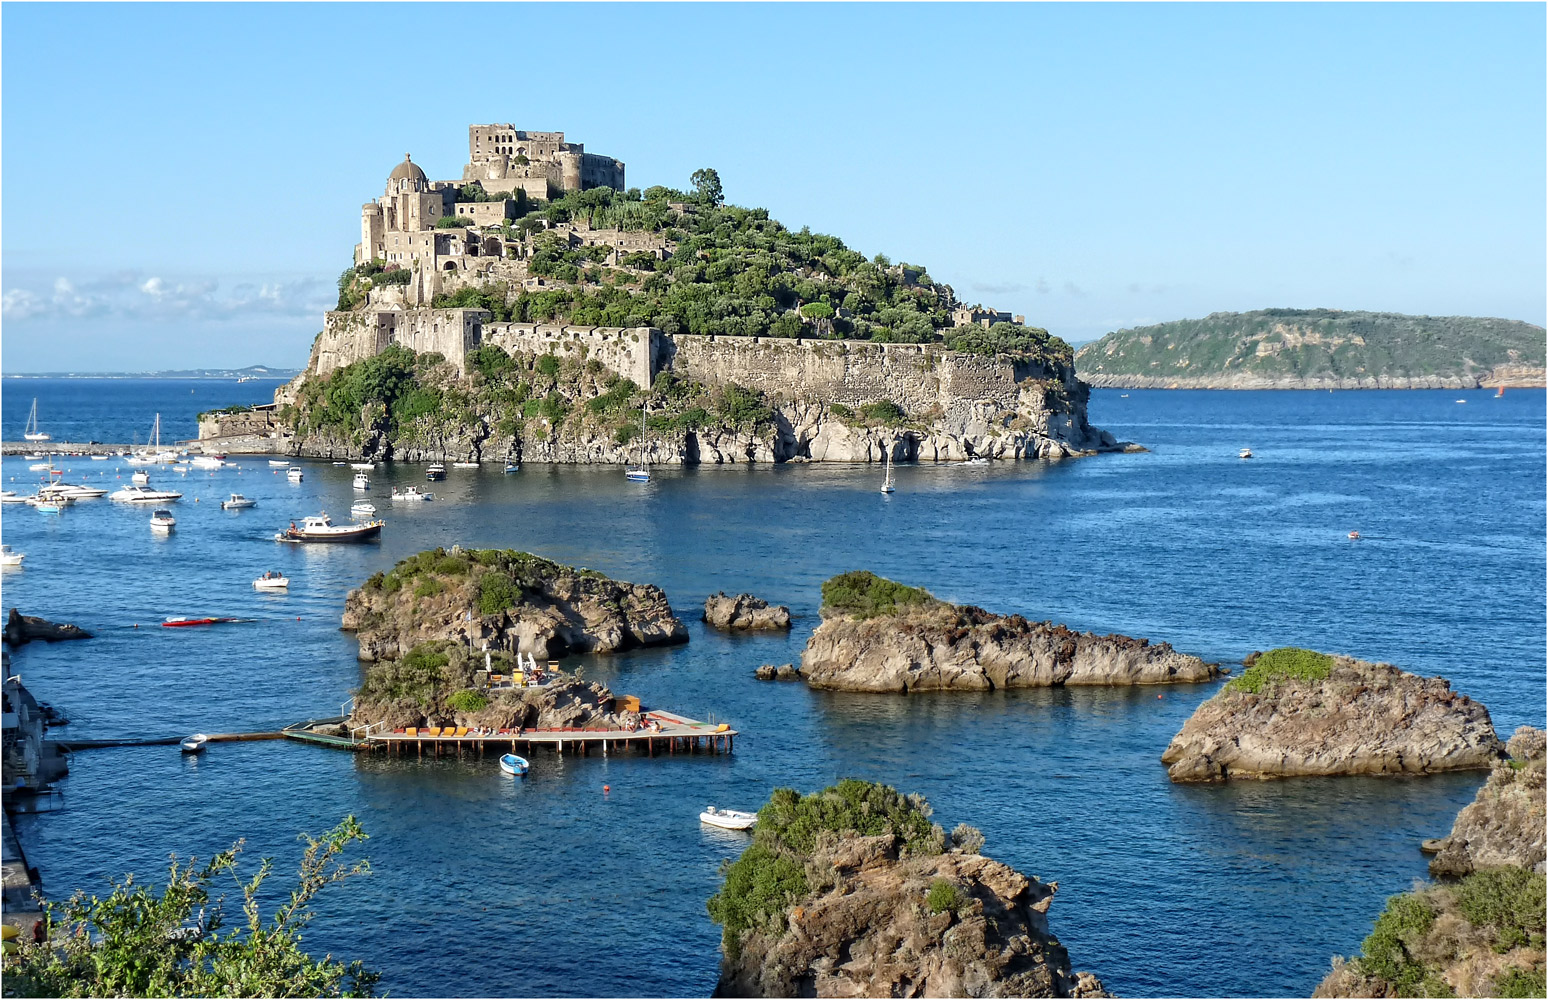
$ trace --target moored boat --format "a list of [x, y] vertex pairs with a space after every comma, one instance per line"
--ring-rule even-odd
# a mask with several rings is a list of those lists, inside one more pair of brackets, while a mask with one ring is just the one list
[[366, 491], [370, 489], [370, 484], [368, 476], [362, 471], [354, 476], [352, 484], [354, 490], [359, 491]]
[[294, 484], [303, 481], [304, 471], [301, 467], [295, 466], [290, 466], [287, 472], [287, 479]]
[[272, 459], [267, 461], [270, 467], [283, 468], [288, 468], [290, 464], [289, 460], [274, 460]]
[[353, 518], [372, 517], [376, 514], [376, 509], [375, 505], [367, 501], [358, 501], [351, 506], [350, 513]]
[[183, 753], [197, 753], [202, 752], [209, 740], [208, 735], [201, 733], [195, 733], [183, 739], [179, 745]]
[[726, 829], [737, 830], [746, 830], [755, 824], [757, 817], [756, 813], [734, 810], [723, 810], [710, 805], [700, 815], [701, 822], [710, 825]]
[[379, 519], [364, 523], [337, 525], [333, 524], [327, 513], [305, 517], [300, 528], [292, 521], [288, 529], [276, 536], [281, 540], [291, 540], [305, 542], [355, 542], [378, 538], [385, 523]]
[[197, 618], [182, 616], [172, 616], [164, 619], [161, 627], [189, 627], [228, 623], [249, 623], [256, 620], [231, 617], [201, 617]]
[[433, 501], [436, 496], [430, 491], [421, 491], [416, 487], [411, 485], [402, 490], [394, 489], [391, 495], [392, 501]]
[[359, 462], [355, 463], [350, 463], [350, 467], [355, 470], [368, 471], [374, 469], [377, 463], [373, 462]]
[[472, 461], [460, 461], [452, 463], [454, 468], [478, 468], [482, 465], [480, 462]]
[[256, 506], [257, 501], [252, 499], [246, 498], [243, 494], [237, 493], [231, 493], [229, 499], [221, 502], [222, 509], [230, 510], [250, 508]]
[[149, 474], [144, 471], [135, 471], [131, 476], [131, 482], [135, 484], [144, 485], [148, 485], [149, 481]]
[[24, 431], [24, 440], [31, 441], [44, 441], [51, 440], [51, 435], [40, 431], [38, 424], [37, 411], [37, 399], [34, 397], [27, 425]]
[[176, 520], [169, 510], [158, 509], [154, 511], [149, 523], [152, 530], [165, 531], [169, 531], [176, 525]]
[[0, 566], [21, 566], [25, 558], [25, 554], [13, 551], [8, 544], [0, 544]]
[[879, 491], [887, 495], [895, 491], [895, 482], [892, 463], [892, 455], [890, 450], [886, 453], [885, 462], [885, 468], [884, 481]]
[[503, 470], [504, 473], [509, 474], [520, 472], [520, 463], [506, 463]]
[[426, 470], [426, 479], [430, 481], [436, 481], [443, 480], [446, 475], [446, 470], [444, 465], [440, 463], [431, 463]]
[[1244, 448], [1240, 450], [1238, 457], [1241, 459], [1250, 459], [1254, 457], [1250, 448]]
[[509, 775], [520, 776], [528, 773], [530, 765], [526, 759], [514, 754], [503, 754], [498, 761], [501, 771]]
[[131, 485], [109, 494], [109, 499], [114, 501], [136, 503], [155, 503], [176, 501], [182, 497], [181, 492], [154, 489], [146, 485]]
[[261, 590], [279, 590], [288, 588], [289, 581], [287, 577], [277, 571], [269, 571], [253, 581], [253, 588]]

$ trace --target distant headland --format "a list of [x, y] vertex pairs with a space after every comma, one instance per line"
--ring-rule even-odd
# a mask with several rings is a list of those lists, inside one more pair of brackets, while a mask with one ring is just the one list
[[694, 171], [690, 189], [626, 187], [623, 162], [588, 152], [559, 132], [532, 132], [498, 124], [469, 126], [468, 159], [458, 180], [433, 180], [408, 156], [388, 171], [383, 194], [360, 207], [361, 239], [338, 282], [338, 308], [326, 313], [304, 372], [276, 393], [274, 406], [218, 414], [201, 423], [200, 439], [224, 450], [330, 457], [682, 464], [745, 462], [1058, 458], [1126, 447], [1086, 421], [1087, 387], [1076, 378], [1071, 346], [1018, 316], [961, 300], [922, 266], [862, 255], [832, 236], [788, 230], [762, 209], [728, 205], [715, 170]]
[[243, 368], [210, 368], [133, 372], [69, 372], [5, 373], [4, 378], [11, 379], [64, 378], [97, 379], [231, 379], [246, 380], [277, 379], [290, 380], [300, 373], [299, 369], [256, 365]]
[[1079, 376], [1092, 386], [1120, 388], [1291, 389], [1538, 387], [1545, 385], [1545, 328], [1519, 321], [1489, 318], [1412, 316], [1393, 313], [1320, 309], [1266, 309], [1242, 313], [1218, 312], [1201, 319], [1182, 320], [1113, 332], [1081, 348], [1074, 357]]

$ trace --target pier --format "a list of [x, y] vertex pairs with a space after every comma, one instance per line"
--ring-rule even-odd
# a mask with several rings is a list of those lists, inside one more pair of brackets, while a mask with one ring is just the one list
[[[148, 449], [148, 444], [108, 444], [96, 442], [47, 441], [0, 442], [0, 455], [10, 456], [39, 454], [59, 458], [78, 456], [106, 455], [111, 456]], [[201, 442], [196, 439], [164, 443], [161, 450], [177, 450], [202, 451]]]
[[532, 752], [539, 748], [550, 748], [561, 756], [567, 752], [585, 755], [635, 751], [649, 756], [706, 753], [713, 754], [732, 753], [737, 732], [727, 724], [699, 721], [666, 711], [652, 710], [642, 714], [645, 724], [634, 730], [572, 727], [478, 730], [465, 727], [409, 727], [392, 730], [371, 728], [361, 732], [357, 740], [396, 755], [412, 753], [422, 757], [428, 749], [436, 757], [445, 752]]

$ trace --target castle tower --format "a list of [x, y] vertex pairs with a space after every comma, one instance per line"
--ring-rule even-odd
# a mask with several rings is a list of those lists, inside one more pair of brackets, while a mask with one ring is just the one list
[[379, 204], [372, 202], [362, 206], [362, 239], [358, 253], [357, 265], [385, 256], [385, 230], [383, 209]]

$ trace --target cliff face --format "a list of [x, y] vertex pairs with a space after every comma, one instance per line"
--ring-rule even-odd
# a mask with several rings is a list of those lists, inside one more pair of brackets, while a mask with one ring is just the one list
[[917, 796], [904, 797], [886, 786], [849, 781], [809, 796], [778, 788], [760, 814], [752, 845], [725, 872], [725, 884], [709, 904], [711, 916], [724, 926], [722, 969], [715, 996], [768, 997], [947, 996], [1106, 997], [1096, 976], [1072, 971], [1067, 951], [1050, 932], [1047, 915], [1057, 888], [981, 855], [982, 835], [963, 824], [949, 837], [929, 820], [929, 805]]
[[1279, 650], [1263, 655], [1265, 660], [1292, 653], [1312, 667], [1301, 676], [1266, 673], [1249, 659], [1249, 670], [1195, 710], [1161, 757], [1172, 780], [1179, 782], [1337, 774], [1414, 774], [1489, 767], [1500, 755], [1501, 747], [1484, 706], [1452, 690], [1443, 678], [1422, 678], [1388, 665], [1293, 650]]
[[824, 619], [803, 651], [800, 672], [810, 686], [822, 689], [903, 693], [934, 690], [978, 690], [1065, 685], [1128, 685], [1201, 682], [1219, 677], [1218, 667], [1174, 650], [1169, 644], [1117, 635], [1078, 633], [1050, 622], [1031, 622], [1019, 616], [998, 616], [975, 607], [938, 603], [865, 619], [824, 609]]
[[1545, 822], [1545, 731], [1523, 726], [1505, 744], [1509, 759], [1495, 762], [1487, 782], [1478, 792], [1473, 802], [1459, 812], [1449, 836], [1438, 845], [1440, 849], [1429, 865], [1432, 876], [1461, 877], [1481, 869], [1509, 865], [1545, 873], [1545, 840], [1548, 836], [1548, 826]]
[[407, 559], [347, 595], [342, 627], [357, 633], [362, 661], [398, 658], [420, 643], [449, 640], [499, 652], [529, 654], [540, 659], [589, 652], [613, 652], [633, 647], [687, 642], [687, 633], [658, 586], [617, 582], [595, 572], [567, 567], [524, 553], [497, 550], [449, 551], [437, 549]]
[[1080, 376], [1095, 387], [1248, 389], [1473, 388], [1482, 385], [1542, 386], [1545, 382], [1544, 329], [1526, 323], [1492, 318], [1411, 316], [1361, 311], [1271, 309], [1245, 313], [1223, 313], [1112, 333], [1082, 348], [1075, 356]]

